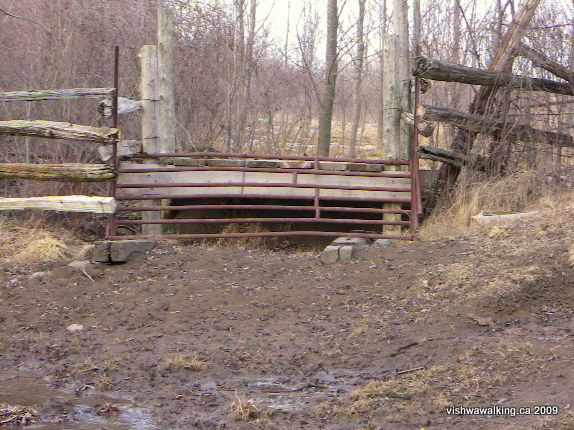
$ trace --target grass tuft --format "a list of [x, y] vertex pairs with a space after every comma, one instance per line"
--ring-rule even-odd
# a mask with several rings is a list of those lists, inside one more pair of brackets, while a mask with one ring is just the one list
[[165, 365], [168, 369], [172, 370], [176, 370], [183, 369], [188, 371], [197, 372], [202, 371], [208, 368], [208, 363], [200, 360], [195, 354], [190, 356], [181, 354], [175, 356], [167, 358], [165, 361]]

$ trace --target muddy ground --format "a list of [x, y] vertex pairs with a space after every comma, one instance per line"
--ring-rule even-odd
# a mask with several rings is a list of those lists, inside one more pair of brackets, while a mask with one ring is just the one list
[[[35, 429], [439, 429], [574, 429], [574, 273], [568, 256], [574, 233], [570, 216], [550, 223], [544, 217], [508, 227], [493, 227], [454, 239], [367, 247], [352, 262], [323, 266], [315, 254], [292, 250], [274, 251], [164, 243], [141, 259], [122, 265], [92, 265], [84, 272], [61, 263], [4, 265], [0, 278], [0, 404], [30, 406]], [[499, 414], [475, 416], [447, 414], [450, 406], [483, 407], [497, 405]], [[4, 427], [16, 426], [14, 419]]]

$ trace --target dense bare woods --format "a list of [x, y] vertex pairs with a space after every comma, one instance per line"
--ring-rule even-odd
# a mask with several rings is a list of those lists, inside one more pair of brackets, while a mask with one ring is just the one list
[[[319, 4], [290, 2], [289, 31], [277, 34], [278, 23], [270, 18], [268, 3], [247, 0], [191, 2], [182, 0], [168, 0], [175, 14], [175, 58], [177, 130], [177, 148], [185, 151], [209, 148], [266, 153], [315, 153], [319, 130], [318, 123], [325, 76], [326, 2]], [[143, 44], [155, 44], [156, 2], [152, 0], [0, 0], [0, 91], [111, 86], [113, 46], [121, 46], [120, 96], [138, 100], [139, 65], [136, 55]], [[385, 143], [376, 138], [381, 96], [380, 36], [392, 32], [392, 1], [369, 0], [358, 2], [338, 2], [338, 70], [329, 150], [332, 155], [385, 156]], [[460, 0], [422, 1], [420, 37], [422, 55], [474, 67], [488, 68], [519, 8], [519, 1], [489, 3]], [[573, 5], [566, 1], [542, 0], [525, 31], [524, 44], [569, 69], [574, 64]], [[504, 116], [544, 130], [570, 134], [572, 130], [570, 96], [514, 90], [499, 92], [495, 104], [505, 99]], [[533, 166], [554, 172], [570, 160], [569, 149], [496, 137], [496, 142], [483, 134], [476, 136], [472, 151], [473, 155], [503, 154], [497, 174]], [[1, 137], [0, 162], [91, 162], [97, 156], [94, 149], [87, 146], [21, 138]], [[49, 101], [38, 103], [0, 103], [0, 119], [60, 120], [89, 125], [103, 125], [107, 122], [99, 117], [94, 101]], [[426, 104], [467, 111], [478, 87], [461, 84], [435, 82], [421, 100]], [[18, 194], [82, 192], [87, 185], [18, 183]], [[525, 56], [518, 56], [512, 65], [512, 72], [564, 82]], [[448, 148], [456, 133], [450, 126], [439, 126], [426, 144]], [[121, 127], [126, 139], [139, 139], [139, 113], [121, 119]], [[15, 194], [14, 183], [4, 181], [6, 194]], [[362, 20], [359, 5], [365, 5]]]

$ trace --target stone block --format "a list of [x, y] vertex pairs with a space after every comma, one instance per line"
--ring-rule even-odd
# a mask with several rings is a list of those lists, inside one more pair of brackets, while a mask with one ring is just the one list
[[112, 242], [110, 241], [98, 241], [94, 243], [94, 246], [91, 252], [91, 260], [95, 262], [108, 263], [110, 262], [110, 250]]
[[339, 251], [340, 247], [338, 246], [329, 245], [322, 251], [320, 255], [320, 259], [323, 264], [332, 264], [336, 263], [339, 259]]
[[388, 239], [377, 239], [373, 244], [376, 246], [388, 246], [392, 244], [392, 240]]
[[369, 244], [370, 244], [370, 240], [368, 238], [356, 237], [339, 237], [332, 242], [333, 245], [340, 245], [361, 246], [365, 246]]
[[354, 247], [349, 245], [341, 245], [339, 249], [339, 261], [345, 262], [346, 261], [350, 261], [353, 257], [354, 251]]
[[125, 262], [138, 256], [142, 256], [146, 252], [151, 250], [155, 247], [156, 243], [155, 241], [145, 240], [121, 240], [111, 242], [110, 253], [110, 262], [115, 263]]

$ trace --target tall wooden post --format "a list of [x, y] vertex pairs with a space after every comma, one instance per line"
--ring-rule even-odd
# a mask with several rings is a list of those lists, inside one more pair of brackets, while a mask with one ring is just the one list
[[[161, 152], [158, 126], [159, 122], [159, 88], [158, 65], [158, 50], [156, 45], [144, 45], [137, 56], [140, 58], [141, 74], [140, 89], [142, 105], [141, 130], [142, 138], [142, 151], [146, 153], [157, 153]], [[145, 235], [158, 235], [162, 233], [162, 225], [158, 224], [142, 224], [142, 233]], [[153, 220], [162, 218], [160, 211], [142, 211], [142, 220]], [[161, 206], [161, 200], [153, 200], [147, 201], [143, 200], [141, 206]], [[155, 160], [146, 160], [143, 162], [152, 163]]]
[[[408, 29], [407, 0], [395, 0], [393, 7], [395, 35], [388, 35], [384, 36], [383, 57], [383, 121], [382, 138], [385, 158], [406, 160], [410, 158], [411, 154], [412, 131], [411, 126], [402, 120], [402, 112], [411, 112], [411, 84], [410, 57], [408, 39]], [[400, 231], [400, 226], [385, 226], [385, 232], [397, 235]], [[400, 214], [384, 214], [383, 220], [400, 221]], [[389, 203], [384, 206], [389, 209], [400, 209], [402, 205], [395, 203]], [[389, 170], [399, 170], [400, 166], [389, 166]]]
[[176, 151], [176, 129], [174, 88], [173, 73], [173, 14], [172, 10], [164, 6], [158, 6], [158, 13], [157, 33], [158, 43], [158, 48], [157, 59], [159, 79], [159, 128], [160, 152], [167, 153], [172, 153]]

